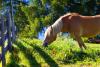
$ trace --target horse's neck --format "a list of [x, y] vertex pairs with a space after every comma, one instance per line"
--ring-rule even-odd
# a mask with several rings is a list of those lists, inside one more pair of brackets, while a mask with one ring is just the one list
[[52, 25], [53, 31], [54, 36], [55, 35], [60, 32], [61, 32], [61, 29], [63, 25], [62, 23], [62, 19], [60, 18]]

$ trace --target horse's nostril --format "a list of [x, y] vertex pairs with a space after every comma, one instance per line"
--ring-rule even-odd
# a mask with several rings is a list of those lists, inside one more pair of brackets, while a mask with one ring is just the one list
[[49, 43], [45, 42], [44, 41], [43, 46], [47, 47], [49, 45], [47, 44]]

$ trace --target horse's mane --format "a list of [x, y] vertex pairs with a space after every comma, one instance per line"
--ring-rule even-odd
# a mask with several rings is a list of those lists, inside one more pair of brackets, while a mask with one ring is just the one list
[[[62, 16], [58, 19], [56, 20], [54, 24], [51, 25], [53, 33], [53, 35], [55, 35], [61, 31], [63, 25], [62, 18], [65, 16], [74, 16], [72, 15], [76, 16], [74, 15], [80, 15], [77, 13], [68, 13]], [[45, 35], [48, 33], [50, 36], [50, 31], [49, 33], [50, 29], [50, 27], [46, 30]]]
[[63, 25], [62, 21], [62, 17], [59, 18], [59, 19], [55, 21], [55, 22], [52, 26], [53, 31], [53, 35], [54, 35], [60, 32]]
[[55, 21], [55, 23], [48, 27], [46, 31], [45, 32], [44, 36], [46, 37], [47, 33], [49, 35], [51, 35], [50, 30], [52, 30], [53, 35], [55, 35], [60, 32], [63, 25], [61, 18], [63, 17], [60, 17], [59, 19]]
[[66, 14], [62, 16], [57, 20], [55, 22], [52, 26], [53, 28], [53, 33], [54, 35], [60, 32], [63, 25], [62, 18], [65, 16], [75, 16], [80, 14], [76, 13], [66, 13]]

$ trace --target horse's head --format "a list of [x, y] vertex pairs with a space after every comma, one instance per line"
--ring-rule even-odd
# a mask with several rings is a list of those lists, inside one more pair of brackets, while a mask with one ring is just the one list
[[56, 40], [56, 36], [58, 35], [55, 35], [53, 29], [51, 25], [50, 27], [48, 27], [45, 33], [45, 38], [43, 42], [43, 46], [47, 46], [55, 40]]

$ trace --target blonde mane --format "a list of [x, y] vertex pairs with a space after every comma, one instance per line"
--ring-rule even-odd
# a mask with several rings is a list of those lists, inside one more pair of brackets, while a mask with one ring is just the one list
[[55, 35], [61, 31], [63, 25], [62, 18], [61, 16], [59, 19], [55, 21], [56, 22], [52, 25], [53, 31], [53, 35]]
[[[50, 33], [50, 29], [51, 30], [53, 31], [53, 35], [55, 35], [60, 32], [63, 25], [62, 21], [62, 17], [61, 16], [58, 20], [57, 19], [53, 25], [52, 24], [50, 28], [49, 26], [45, 32], [44, 37], [45, 39], [47, 35], [47, 33], [49, 37]], [[52, 26], [52, 30], [51, 28]]]
[[[68, 16], [73, 14], [73, 15], [78, 13], [68, 13], [62, 16], [57, 20], [55, 22], [53, 25], [51, 25], [53, 33], [53, 35], [55, 35], [61, 31], [63, 24], [62, 19], [64, 16]], [[50, 32], [50, 30], [50, 26], [49, 29], [48, 27], [45, 33], [45, 37], [47, 34], [48, 33], [49, 36], [50, 34], [49, 30]]]
[[[55, 35], [61, 31], [63, 25], [62, 18], [66, 16], [75, 15], [80, 15], [77, 13], [68, 13], [62, 16], [57, 20], [55, 22], [53, 25], [51, 25], [53, 31], [53, 35]], [[49, 36], [50, 34], [49, 30], [50, 32], [50, 30], [50, 26], [49, 29], [48, 27], [45, 33], [45, 37], [47, 34], [48, 33]]]
[[50, 28], [51, 27], [47, 28], [47, 29], [45, 32], [44, 37], [45, 39], [48, 32], [48, 35], [50, 35], [50, 31], [49, 33]]
[[62, 16], [57, 20], [55, 22], [52, 26], [53, 30], [53, 35], [55, 35], [60, 32], [63, 26], [62, 18], [66, 16], [74, 15], [78, 15], [78, 13], [68, 13]]

